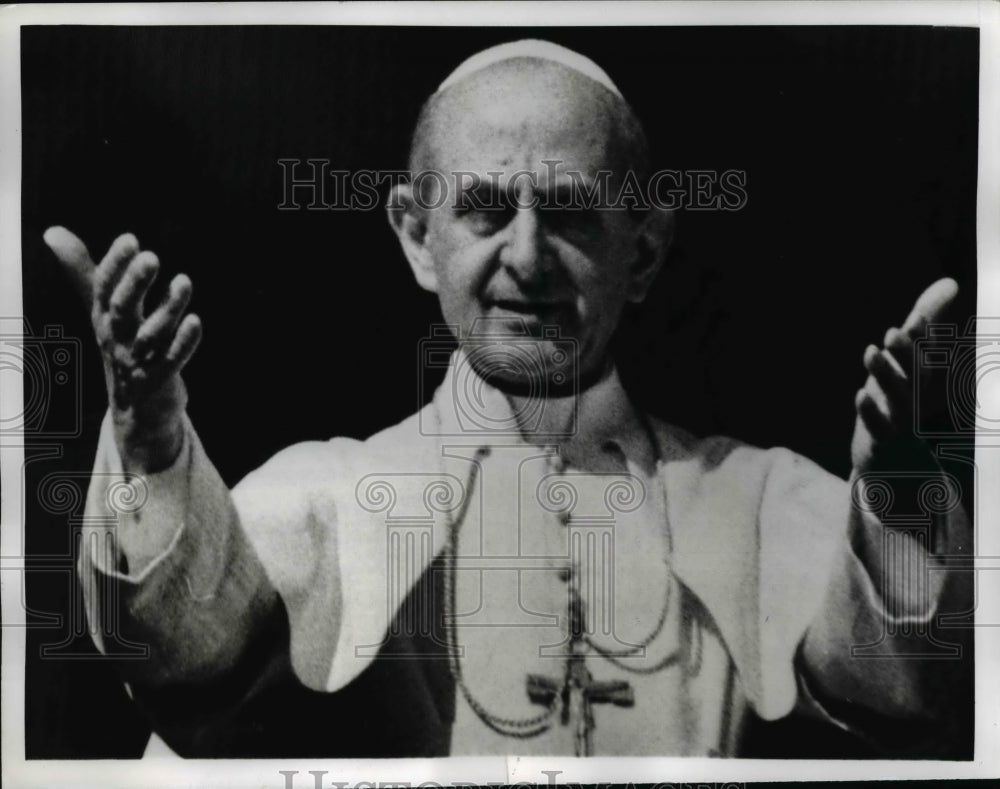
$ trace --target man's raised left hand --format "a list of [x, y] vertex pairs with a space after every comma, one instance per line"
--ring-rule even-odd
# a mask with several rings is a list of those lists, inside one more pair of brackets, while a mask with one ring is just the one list
[[[958, 293], [958, 285], [953, 279], [943, 278], [930, 285], [917, 300], [911, 312], [900, 328], [892, 327], [885, 334], [882, 349], [872, 344], [864, 351], [863, 362], [869, 376], [855, 398], [857, 417], [852, 443], [852, 461], [855, 473], [866, 471], [877, 465], [883, 455], [889, 454], [898, 459], [899, 448], [912, 448], [919, 456], [929, 451], [915, 432], [916, 377], [914, 367], [914, 342], [924, 336], [928, 325], [940, 321]], [[925, 456], [911, 458], [918, 466], [927, 460]]]

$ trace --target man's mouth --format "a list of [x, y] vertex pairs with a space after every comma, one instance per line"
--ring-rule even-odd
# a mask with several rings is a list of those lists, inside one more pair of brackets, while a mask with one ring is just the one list
[[565, 302], [559, 301], [537, 300], [515, 300], [499, 299], [489, 302], [488, 306], [491, 310], [529, 317], [534, 316], [542, 317], [555, 315], [567, 309], [569, 305]]

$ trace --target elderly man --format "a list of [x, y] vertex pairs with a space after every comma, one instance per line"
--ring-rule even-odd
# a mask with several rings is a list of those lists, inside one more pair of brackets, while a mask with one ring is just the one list
[[[459, 67], [426, 103], [414, 135], [410, 170], [442, 174], [394, 188], [388, 215], [419, 285], [435, 294], [458, 346], [434, 400], [416, 415], [362, 442], [345, 439], [299, 444], [282, 452], [229, 491], [210, 463], [185, 413], [186, 392], [179, 374], [201, 338], [199, 319], [185, 314], [192, 284], [179, 275], [164, 302], [148, 313], [142, 304], [159, 262], [128, 233], [117, 239], [96, 269], [79, 239], [60, 227], [48, 230], [46, 241], [87, 293], [105, 362], [110, 401], [88, 501], [89, 516], [115, 516], [116, 527], [93, 527], [79, 566], [95, 636], [149, 645], [149, 660], [121, 662], [122, 675], [164, 739], [182, 755], [736, 754], [749, 712], [771, 721], [796, 711], [872, 737], [885, 720], [939, 725], [959, 661], [926, 662], [936, 615], [969, 608], [961, 576], [929, 570], [932, 555], [969, 551], [970, 528], [951, 497], [926, 538], [899, 534], [890, 563], [872, 506], [872, 473], [893, 466], [889, 453], [907, 446], [909, 467], [952, 495], [948, 480], [912, 436], [912, 343], [956, 294], [950, 279], [931, 286], [904, 323], [863, 354], [868, 379], [856, 400], [852, 487], [785, 449], [759, 450], [722, 437], [699, 439], [637, 411], [623, 389], [607, 349], [625, 304], [642, 301], [661, 264], [673, 225], [670, 211], [602, 203], [581, 208], [573, 191], [611, 173], [609, 194], [631, 174], [648, 175], [645, 135], [628, 105], [603, 70], [576, 53], [542, 42], [519, 42], [484, 51]], [[131, 511], [109, 511], [114, 475], [125, 475], [145, 504]]]

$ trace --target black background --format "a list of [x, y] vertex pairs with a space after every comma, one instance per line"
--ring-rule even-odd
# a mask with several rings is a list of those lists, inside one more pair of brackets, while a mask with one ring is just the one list
[[[324, 158], [336, 169], [401, 169], [420, 104], [460, 60], [488, 45], [527, 36], [552, 39], [590, 56], [607, 70], [647, 127], [657, 168], [747, 171], [748, 204], [741, 212], [679, 212], [677, 237], [668, 263], [645, 307], [627, 318], [618, 344], [620, 365], [633, 393], [647, 408], [701, 433], [721, 432], [762, 446], [785, 445], [846, 477], [855, 391], [863, 383], [862, 350], [904, 319], [919, 291], [939, 276], [954, 276], [963, 288], [953, 317], [962, 327], [975, 306], [975, 217], [978, 95], [978, 30], [925, 27], [506, 29], [324, 28], [56, 28], [22, 30], [23, 229], [25, 313], [35, 331], [59, 324], [67, 337], [81, 339], [82, 436], [57, 443], [38, 436], [27, 453], [26, 491], [49, 473], [88, 471], [105, 402], [100, 364], [84, 311], [40, 239], [45, 226], [62, 223], [84, 238], [96, 258], [126, 229], [161, 257], [161, 285], [182, 270], [196, 283], [193, 307], [204, 319], [205, 341], [187, 371], [191, 416], [210, 455], [229, 484], [293, 441], [343, 435], [362, 438], [416, 411], [434, 381], [420, 385], [418, 343], [440, 319], [435, 300], [415, 285], [382, 212], [278, 211], [283, 192], [278, 158]], [[29, 631], [26, 715], [28, 757], [126, 756], [141, 753], [147, 730], [84, 635], [71, 640], [84, 659], [39, 658], [39, 648], [70, 636], [71, 615], [57, 625]], [[44, 511], [28, 496], [28, 562], [51, 564], [50, 571], [28, 573], [28, 602], [34, 612], [66, 614], [75, 604], [68, 519]], [[757, 742], [768, 754], [797, 755], [798, 741], [787, 730], [765, 729]]]

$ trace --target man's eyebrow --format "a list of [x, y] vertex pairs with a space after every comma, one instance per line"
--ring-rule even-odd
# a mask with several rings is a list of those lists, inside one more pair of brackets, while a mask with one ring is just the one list
[[458, 191], [464, 193], [488, 194], [495, 193], [505, 193], [507, 188], [499, 184], [495, 180], [479, 178], [472, 180], [458, 178], [457, 183], [459, 187]]
[[606, 205], [609, 198], [607, 191], [608, 184], [606, 178], [579, 171], [574, 171], [569, 174], [561, 174], [555, 178], [554, 183], [549, 184], [539, 192], [541, 207], [580, 210], [591, 210]]
[[474, 207], [481, 208], [488, 207], [499, 208], [506, 207], [510, 201], [507, 187], [498, 183], [495, 179], [484, 178], [468, 179], [457, 178], [456, 183], [456, 197], [461, 204], [471, 203]]
[[[570, 171], [556, 175], [549, 183], [532, 182], [532, 191], [543, 208], [562, 207], [592, 207], [595, 202], [606, 196], [600, 191], [608, 186], [605, 178], [581, 171]], [[517, 202], [517, 196], [512, 192], [518, 182], [504, 182], [494, 177], [470, 176], [464, 173], [455, 173], [455, 207], [469, 209], [506, 209]]]
[[584, 174], [578, 174], [578, 180], [574, 180], [569, 178], [563, 178], [557, 179], [555, 183], [547, 186], [544, 190], [539, 190], [547, 194], [561, 198], [570, 197], [575, 194], [582, 187], [589, 192], [598, 182], [592, 178]]
[[596, 178], [589, 173], [577, 170], [571, 170], [556, 175], [554, 189], [557, 191], [564, 189], [570, 189], [576, 186], [581, 185], [591, 188], [596, 184], [602, 183], [603, 178]]

